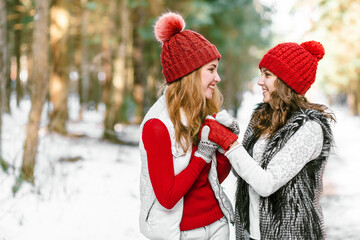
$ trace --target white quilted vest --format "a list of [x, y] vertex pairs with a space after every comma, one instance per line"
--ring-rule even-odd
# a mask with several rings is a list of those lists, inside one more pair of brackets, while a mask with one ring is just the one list
[[[180, 223], [182, 218], [183, 208], [183, 198], [181, 198], [173, 208], [169, 210], [163, 207], [157, 200], [153, 190], [149, 175], [147, 163], [147, 154], [142, 141], [142, 134], [140, 134], [139, 146], [141, 157], [140, 195], [140, 211], [139, 224], [141, 233], [148, 238], [154, 240], [159, 240], [163, 239], [170, 240], [176, 240], [180, 239]], [[183, 149], [176, 144], [174, 127], [171, 121], [166, 106], [165, 97], [163, 94], [149, 110], [142, 122], [140, 126], [140, 133], [142, 133], [144, 124], [150, 119], [156, 118], [162, 121], [168, 129], [170, 137], [174, 164], [174, 170], [176, 176], [178, 174], [188, 166], [190, 159], [192, 150], [191, 146], [188, 151], [184, 153]], [[212, 164], [208, 178], [221, 208], [224, 214], [231, 223], [233, 223], [233, 210], [229, 200], [223, 191], [218, 181], [216, 169], [216, 159], [214, 154]]]

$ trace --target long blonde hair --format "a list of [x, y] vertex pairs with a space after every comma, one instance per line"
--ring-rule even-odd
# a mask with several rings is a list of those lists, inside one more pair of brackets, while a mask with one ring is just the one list
[[333, 121], [335, 121], [335, 117], [333, 113], [328, 112], [328, 107], [324, 105], [309, 102], [306, 97], [297, 93], [288, 86], [281, 80], [277, 78], [275, 81], [276, 90], [271, 95], [271, 101], [268, 103], [266, 103], [264, 108], [257, 112], [252, 116], [252, 119], [257, 137], [263, 134], [267, 135], [267, 138], [271, 138], [280, 128], [284, 126], [294, 112], [303, 109], [303, 110], [311, 108], [321, 112], [328, 118]]
[[[183, 150], [187, 151], [192, 144], [197, 144], [199, 141], [198, 134], [202, 123], [208, 114], [210, 115], [219, 111], [222, 104], [223, 98], [216, 85], [211, 99], [207, 100], [202, 87], [201, 78], [201, 67], [191, 73], [176, 81], [168, 84], [165, 84], [167, 87], [165, 94], [166, 102], [170, 118], [174, 125], [175, 129], [175, 135], [176, 141]], [[181, 118], [182, 114], [185, 118], [187, 124], [184, 125]]]

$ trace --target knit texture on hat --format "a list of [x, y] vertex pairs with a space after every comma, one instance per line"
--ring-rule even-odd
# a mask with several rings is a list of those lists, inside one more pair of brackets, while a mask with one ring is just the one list
[[325, 53], [323, 46], [320, 42], [313, 41], [309, 41], [301, 44], [293, 43], [285, 43], [279, 44], [267, 52], [259, 63], [259, 68], [266, 68], [274, 74], [296, 92], [299, 94], [304, 95], [315, 81], [318, 61], [322, 59]]
[[208, 63], [216, 59], [220, 59], [221, 56], [216, 47], [207, 40], [199, 33], [189, 30], [184, 30], [185, 26], [185, 20], [178, 14], [170, 12], [161, 15], [155, 24], [154, 31], [156, 39], [162, 44], [161, 61], [163, 69], [162, 72], [167, 82], [169, 83], [179, 79]]

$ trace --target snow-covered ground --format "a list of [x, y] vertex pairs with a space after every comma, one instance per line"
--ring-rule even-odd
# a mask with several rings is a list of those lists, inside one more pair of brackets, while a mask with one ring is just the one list
[[[4, 114], [3, 139], [3, 157], [15, 168], [10, 168], [7, 173], [0, 170], [0, 240], [65, 240], [100, 240], [117, 240], [121, 239], [140, 240], [145, 239], [138, 231], [140, 157], [137, 146], [116, 144], [101, 140], [103, 108], [97, 111], [88, 111], [84, 113], [83, 121], [76, 121], [78, 106], [75, 99], [70, 99], [71, 120], [68, 125], [69, 132], [76, 134], [83, 134], [87, 136], [69, 137], [46, 133], [46, 127], [40, 130], [40, 142], [35, 172], [36, 178], [34, 185], [23, 183], [17, 193], [13, 195], [12, 188], [15, 184], [22, 158], [22, 149], [29, 102], [24, 101], [18, 109], [14, 107], [11, 115]], [[359, 175], [360, 163], [357, 152], [360, 145], [360, 118], [349, 116], [346, 109], [339, 107], [333, 107], [338, 121], [333, 127], [337, 146], [329, 160], [324, 179], [325, 189], [322, 200], [328, 235], [328, 239], [359, 239], [360, 231], [360, 206], [355, 203], [360, 201], [360, 180]], [[238, 120], [244, 130], [255, 102], [262, 100], [258, 95], [249, 92], [244, 95], [244, 101], [238, 113]], [[132, 143], [139, 137], [138, 126], [119, 126], [121, 138]], [[231, 173], [223, 185], [230, 198], [234, 199], [235, 180]], [[231, 239], [234, 239], [234, 229], [231, 228]], [[44, 115], [43, 127], [46, 125], [46, 115]]]

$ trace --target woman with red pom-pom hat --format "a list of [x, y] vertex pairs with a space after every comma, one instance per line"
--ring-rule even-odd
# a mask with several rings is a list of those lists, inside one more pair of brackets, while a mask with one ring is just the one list
[[[186, 21], [178, 14], [170, 12], [159, 17], [154, 27], [155, 38], [162, 44], [161, 63], [163, 68], [162, 72], [166, 80], [164, 93], [148, 111], [140, 127], [141, 134], [139, 146], [142, 161], [140, 181], [140, 230], [148, 239], [164, 239], [168, 240], [191, 239], [213, 239], [224, 240], [229, 239], [229, 227], [228, 222], [233, 222], [233, 210], [231, 204], [220, 185], [229, 174], [231, 167], [229, 160], [221, 153], [217, 151], [219, 147], [208, 140], [209, 127], [204, 127], [201, 131], [201, 138], [198, 137], [201, 125], [206, 116], [219, 111], [222, 103], [222, 97], [216, 85], [221, 81], [217, 71], [221, 56], [215, 46], [198, 33], [190, 30], [184, 30]], [[235, 141], [237, 136], [228, 140]]]
[[235, 217], [236, 239], [325, 239], [325, 231], [323, 217], [319, 199], [323, 188], [322, 181], [323, 173], [330, 150], [333, 144], [333, 136], [330, 126], [330, 122], [335, 120], [333, 114], [328, 112], [326, 106], [309, 102], [304, 95], [314, 82], [318, 63], [323, 57], [325, 52], [321, 43], [314, 41], [309, 41], [301, 44], [293, 43], [282, 43], [269, 50], [263, 57], [259, 64], [261, 75], [257, 83], [263, 89], [263, 102], [258, 105], [253, 112], [242, 142], [235, 141], [227, 144], [223, 143], [224, 136], [234, 136], [227, 124], [233, 121], [230, 115], [224, 113], [216, 115], [215, 119], [207, 119], [204, 126], [210, 127], [209, 139], [223, 147], [226, 151], [225, 155], [230, 161], [238, 179], [238, 183], [236, 195]]

